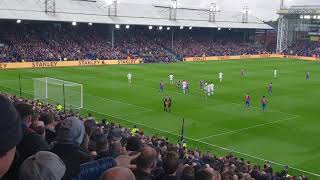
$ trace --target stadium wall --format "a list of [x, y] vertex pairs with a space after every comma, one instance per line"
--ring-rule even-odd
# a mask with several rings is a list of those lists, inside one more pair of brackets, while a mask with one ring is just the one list
[[273, 58], [280, 58], [293, 59], [297, 59], [311, 61], [320, 61], [320, 57], [309, 57], [290, 55], [272, 54], [261, 54], [259, 55], [250, 55], [232, 56], [217, 56], [199, 57], [189, 57], [185, 58], [185, 61], [189, 62], [198, 61], [203, 61], [228, 60], [237, 60], [250, 59], [254, 59]]
[[[42, 68], [61, 67], [65, 67], [88, 66], [97, 66], [108, 65], [131, 64], [139, 64], [143, 61], [140, 59], [130, 59], [126, 60], [90, 60], [68, 61], [52, 61], [30, 62], [26, 62], [4, 63], [0, 63], [0, 70], [3, 69], [11, 69], [32, 68]], [[320, 57], [308, 57], [291, 55], [269, 54], [261, 54], [259, 55], [253, 55], [231, 56], [220, 56], [198, 57], [188, 57], [184, 59], [184, 60], [188, 62], [205, 61], [211, 61], [232, 60], [256, 59], [270, 58], [274, 58], [295, 59], [311, 61], [320, 61]]]
[[5, 63], [0, 63], [0, 69], [12, 69], [31, 68], [41, 68], [60, 67], [67, 67], [86, 66], [96, 66], [107, 65], [126, 64], [139, 64], [141, 63], [141, 59], [129, 59], [127, 60], [89, 60], [69, 61], [51, 61], [31, 62], [25, 62]]

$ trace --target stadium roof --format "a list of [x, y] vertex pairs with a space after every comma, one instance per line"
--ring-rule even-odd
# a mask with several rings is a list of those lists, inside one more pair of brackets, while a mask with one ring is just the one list
[[295, 6], [292, 6], [288, 9], [313, 9], [320, 10], [320, 5], [299, 5]]
[[292, 6], [286, 9], [282, 9], [277, 12], [278, 14], [285, 15], [320, 15], [320, 5], [300, 5], [298, 6]]
[[132, 4], [122, 3], [118, 4], [117, 12], [117, 16], [108, 16], [108, 7], [101, 0], [97, 1], [93, 0], [56, 0], [56, 14], [46, 14], [44, 0], [0, 0], [0, 19], [13, 19], [46, 21], [77, 22], [85, 22], [113, 24], [145, 25], [162, 26], [174, 26], [220, 28], [234, 28], [257, 29], [273, 29], [272, 27], [266, 24], [254, 16], [249, 15], [248, 19], [248, 23], [242, 23], [242, 12], [232, 12], [228, 11], [216, 12], [216, 23], [209, 22], [209, 11], [204, 9], [195, 9], [179, 8], [177, 11], [177, 16], [176, 20], [169, 20], [169, 7], [159, 6], [148, 4]]

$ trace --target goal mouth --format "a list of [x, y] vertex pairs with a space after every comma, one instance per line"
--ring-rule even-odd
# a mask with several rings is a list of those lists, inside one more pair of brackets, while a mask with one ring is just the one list
[[40, 78], [32, 78], [33, 82], [34, 90], [33, 94], [34, 96], [34, 100], [38, 100], [46, 102], [52, 104], [60, 104], [64, 109], [73, 110], [79, 110], [84, 107], [83, 106], [83, 85], [78, 83], [63, 80], [49, 77], [44, 77]]

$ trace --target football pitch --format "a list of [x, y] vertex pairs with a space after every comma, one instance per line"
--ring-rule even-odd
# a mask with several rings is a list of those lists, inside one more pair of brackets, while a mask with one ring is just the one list
[[[270, 161], [279, 169], [285, 165], [289, 165], [291, 174], [304, 174], [315, 179], [320, 179], [320, 143], [319, 139], [320, 135], [320, 62], [308, 62], [299, 60], [277, 59], [216, 61], [200, 62], [188, 62], [168, 64], [151, 64], [56, 68], [4, 70], [0, 70], [0, 91], [8, 92], [19, 95], [19, 74], [21, 74], [22, 96], [33, 99], [33, 89], [32, 78], [50, 77], [83, 84], [84, 92], [84, 103], [83, 114], [90, 112], [99, 120], [105, 117], [109, 121], [117, 122], [128, 127], [136, 125], [148, 135], [157, 134], [169, 138], [171, 143], [176, 143], [180, 139], [182, 119], [185, 119], [184, 135], [188, 147], [198, 148], [204, 151], [208, 150], [215, 154], [225, 155], [231, 152], [251, 162], [259, 162]], [[174, 74], [174, 80], [188, 80], [190, 84], [190, 93], [184, 94], [178, 90], [176, 85], [170, 85], [168, 79], [170, 73]], [[215, 91], [213, 96], [207, 98], [198, 86], [201, 79], [215, 84]], [[163, 98], [166, 94], [172, 97], [172, 113], [163, 112]], [[245, 110], [245, 94], [250, 93], [252, 103], [250, 111]], [[262, 112], [261, 99], [264, 94], [268, 98], [267, 112]], [[159, 84], [162, 79], [165, 83], [165, 93], [159, 93]], [[126, 76], [129, 72], [133, 74], [133, 84], [129, 86]], [[271, 81], [273, 85], [273, 94], [268, 96], [267, 87]], [[218, 72], [224, 72], [224, 79], [221, 84], [218, 80]], [[241, 68], [245, 69], [247, 75], [243, 78], [239, 77]], [[278, 78], [273, 78], [273, 69], [278, 69]], [[312, 80], [306, 81], [306, 74], [309, 70]]]

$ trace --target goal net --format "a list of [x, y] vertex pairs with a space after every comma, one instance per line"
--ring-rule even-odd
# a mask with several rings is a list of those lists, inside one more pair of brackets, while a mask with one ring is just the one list
[[37, 100], [42, 100], [52, 104], [60, 104], [64, 106], [64, 108], [69, 109], [81, 109], [83, 106], [83, 88], [82, 84], [71, 82], [53, 78], [48, 77], [45, 77], [41, 78], [33, 78], [34, 92], [34, 99]]

